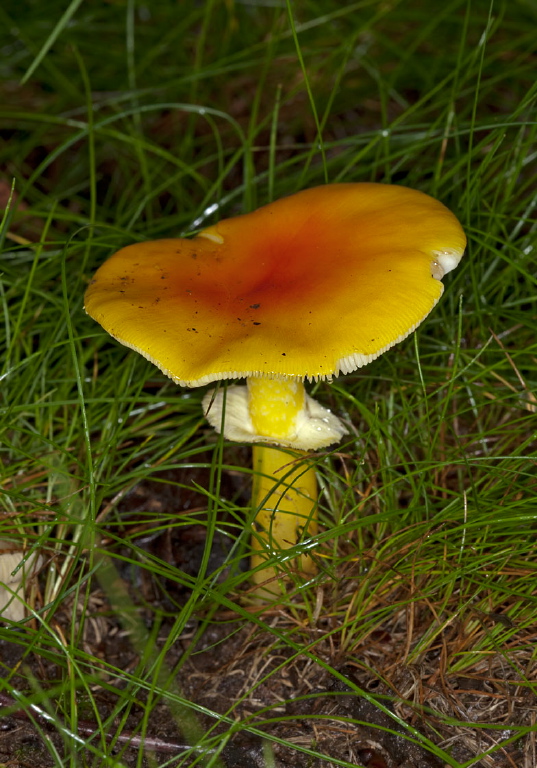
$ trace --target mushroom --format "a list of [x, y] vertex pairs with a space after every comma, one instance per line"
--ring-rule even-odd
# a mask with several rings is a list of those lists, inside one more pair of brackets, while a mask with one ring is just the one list
[[467, 242], [458, 220], [442, 203], [420, 192], [404, 187], [370, 183], [348, 183], [315, 187], [279, 200], [253, 212], [218, 222], [191, 239], [171, 239], [140, 243], [123, 248], [100, 267], [85, 294], [85, 310], [117, 340], [144, 355], [180, 386], [195, 387], [223, 379], [247, 378], [246, 386], [232, 386], [206, 395], [203, 402], [208, 421], [228, 439], [254, 443], [253, 505], [257, 514], [253, 532], [252, 578], [270, 594], [282, 591], [274, 577], [280, 572], [271, 563], [287, 560], [286, 549], [294, 548], [298, 570], [310, 575], [316, 571], [310, 553], [317, 528], [317, 495], [315, 474], [306, 454], [338, 442], [347, 431], [337, 417], [305, 393], [304, 381], [328, 380], [341, 373], [349, 373], [368, 363], [410, 334], [430, 312], [443, 293], [442, 277], [457, 266]]

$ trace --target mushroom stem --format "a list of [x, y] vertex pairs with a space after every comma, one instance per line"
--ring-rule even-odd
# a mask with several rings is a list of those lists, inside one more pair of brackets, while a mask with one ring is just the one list
[[[253, 448], [253, 460], [254, 476], [252, 503], [256, 513], [253, 529], [252, 549], [254, 553], [251, 560], [254, 582], [258, 584], [268, 581], [260, 591], [269, 594], [281, 594], [281, 588], [275, 578], [278, 572], [274, 567], [258, 568], [274, 554], [293, 547], [305, 536], [313, 536], [317, 531], [317, 484], [314, 468], [296, 460], [305, 455], [302, 451], [285, 452], [278, 448], [256, 443]], [[306, 397], [303, 382], [298, 379], [283, 379], [249, 378], [248, 383], [248, 402], [249, 412], [256, 433], [275, 441], [292, 439], [296, 432], [298, 421], [305, 408]], [[315, 573], [315, 564], [309, 555], [301, 555], [298, 559], [297, 569], [307, 574]]]
[[277, 443], [281, 440], [289, 440], [296, 436], [299, 417], [305, 409], [306, 395], [303, 381], [297, 378], [273, 379], [261, 377], [251, 377], [247, 379], [248, 397], [248, 408], [255, 433]]
[[[259, 568], [264, 562], [279, 552], [291, 548], [304, 538], [314, 536], [317, 532], [317, 482], [314, 469], [299, 459], [307, 454], [299, 451], [290, 452], [256, 443], [253, 447], [253, 458], [254, 478], [252, 496], [252, 504], [257, 513], [253, 525], [251, 566], [253, 583], [264, 584], [257, 594], [280, 595], [283, 591], [277, 580], [278, 570], [273, 567]], [[302, 554], [296, 560], [296, 570], [309, 575], [316, 573], [315, 563], [308, 554]]]

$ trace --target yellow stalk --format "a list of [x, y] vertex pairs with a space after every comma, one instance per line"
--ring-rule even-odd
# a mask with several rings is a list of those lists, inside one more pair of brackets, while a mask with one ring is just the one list
[[249, 412], [251, 417], [255, 433], [259, 435], [264, 435], [278, 444], [278, 439], [288, 439], [292, 437], [296, 430], [297, 419], [305, 404], [305, 392], [303, 381], [299, 379], [273, 379], [252, 377], [247, 379]]
[[[262, 444], [254, 444], [253, 449], [253, 463], [254, 475], [252, 503], [257, 512], [253, 527], [251, 567], [255, 570], [274, 554], [293, 547], [302, 540], [317, 534], [317, 483], [314, 469], [299, 459], [305, 455], [302, 451], [289, 452]], [[274, 442], [291, 437], [299, 414], [304, 406], [305, 393], [302, 380], [286, 380], [251, 379], [248, 381], [250, 414], [257, 433], [273, 438]], [[257, 591], [260, 596], [280, 595], [282, 590], [276, 578], [280, 574], [273, 566], [257, 570], [251, 577], [256, 584], [269, 582]], [[310, 575], [316, 572], [315, 564], [311, 557], [304, 553], [290, 566], [299, 572]]]

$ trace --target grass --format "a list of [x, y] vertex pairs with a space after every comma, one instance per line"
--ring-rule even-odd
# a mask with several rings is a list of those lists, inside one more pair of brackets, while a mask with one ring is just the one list
[[[533, 766], [535, 759], [536, 666], [537, 370], [535, 7], [525, 2], [380, 3], [311, 1], [167, 3], [57, 3], [1, 6], [0, 186], [6, 209], [1, 230], [0, 537], [44, 555], [46, 565], [28, 595], [29, 617], [23, 628], [0, 627], [0, 643], [18, 650], [15, 662], [2, 662], [1, 689], [6, 712], [27, 713], [49, 752], [42, 765], [221, 765], [236, 735], [264, 736], [263, 765], [317, 765], [324, 749], [334, 765], [367, 765], [365, 751], [329, 751], [322, 697], [330, 686], [332, 703], [349, 686], [387, 720], [373, 720], [354, 710], [337, 721], [360, 743], [360, 721], [373, 722], [378, 760], [390, 749], [390, 730], [448, 766]], [[324, 181], [380, 181], [415, 187], [442, 200], [460, 218], [470, 242], [459, 269], [447, 277], [443, 300], [414, 336], [359, 372], [313, 387], [318, 399], [346, 420], [351, 437], [317, 459], [321, 493], [318, 578], [291, 594], [281, 610], [255, 613], [240, 599], [249, 582], [240, 562], [247, 553], [248, 451], [214, 437], [201, 416], [201, 390], [180, 390], [140, 357], [115, 343], [82, 312], [82, 295], [93, 272], [115, 249], [137, 240], [184, 235], [217, 220]], [[225, 657], [230, 681], [247, 665], [246, 687], [230, 687], [226, 710], [194, 695], [210, 645]], [[146, 543], [159, 533], [177, 541], [203, 525], [206, 544], [196, 570]], [[162, 753], [153, 723], [162, 706], [183, 734], [183, 743]], [[301, 741], [288, 723], [297, 692], [306, 707], [292, 716], [319, 733]], [[225, 559], [211, 557], [211, 543], [228, 551]], [[23, 744], [16, 758], [25, 766], [29, 758]], [[151, 489], [135, 506], [137, 488]], [[315, 691], [309, 674], [325, 687]]]

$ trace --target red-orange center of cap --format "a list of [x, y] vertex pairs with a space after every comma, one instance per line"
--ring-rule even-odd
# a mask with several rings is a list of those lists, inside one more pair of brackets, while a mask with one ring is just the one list
[[445, 250], [462, 254], [466, 241], [458, 221], [441, 203], [417, 191], [395, 186], [371, 184], [340, 184], [314, 188], [280, 200], [249, 214], [222, 221], [193, 239], [162, 240], [133, 245], [119, 251], [99, 269], [86, 294], [85, 309], [116, 338], [145, 355], [180, 384], [195, 385], [220, 378], [260, 375], [315, 377], [336, 374], [343, 360], [349, 359], [348, 371], [376, 356], [408, 334], [427, 315], [442, 293], [442, 284], [431, 275], [436, 252]]

